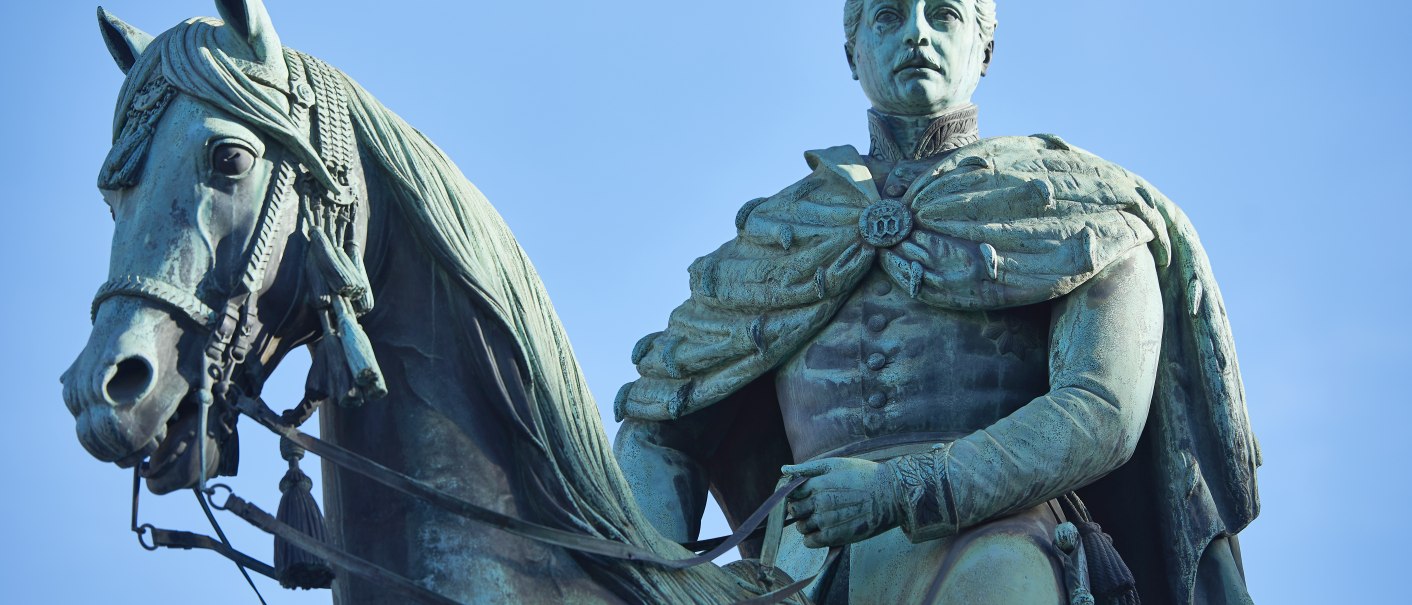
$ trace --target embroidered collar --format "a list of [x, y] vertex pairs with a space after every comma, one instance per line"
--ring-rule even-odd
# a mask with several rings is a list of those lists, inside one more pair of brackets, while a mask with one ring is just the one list
[[888, 162], [923, 159], [979, 141], [978, 128], [978, 108], [974, 105], [968, 105], [932, 119], [918, 139], [914, 149], [907, 153], [903, 151], [892, 135], [892, 124], [898, 123], [901, 119], [883, 114], [871, 109], [868, 113], [871, 147], [870, 155]]

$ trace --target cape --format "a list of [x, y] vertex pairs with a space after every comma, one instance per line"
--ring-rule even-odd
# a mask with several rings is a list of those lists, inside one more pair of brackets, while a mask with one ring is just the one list
[[[734, 429], [711, 467], [713, 489], [732, 524], [751, 511], [776, 480], [778, 464], [789, 463], [772, 386], [760, 380], [801, 349], [828, 322], [862, 278], [876, 266], [913, 297], [934, 307], [959, 310], [991, 310], [1046, 302], [1067, 294], [1135, 247], [1147, 244], [1155, 261], [1164, 304], [1164, 333], [1151, 411], [1136, 453], [1124, 466], [1080, 492], [1135, 571], [1145, 602], [1191, 603], [1199, 558], [1212, 539], [1239, 533], [1259, 512], [1255, 475], [1261, 456], [1250, 426], [1226, 310], [1197, 234], [1181, 210], [1142, 178], [1051, 135], [987, 139], [954, 151], [914, 182], [898, 203], [882, 199], [862, 156], [849, 145], [805, 153], [812, 174], [773, 196], [748, 202], [736, 216], [737, 237], [690, 265], [691, 297], [670, 314], [667, 330], [643, 337], [631, 357], [642, 377], [622, 387], [615, 401], [615, 415], [648, 420], [677, 420], [727, 399], [742, 400], [749, 420]], [[879, 216], [888, 222], [879, 236]]]

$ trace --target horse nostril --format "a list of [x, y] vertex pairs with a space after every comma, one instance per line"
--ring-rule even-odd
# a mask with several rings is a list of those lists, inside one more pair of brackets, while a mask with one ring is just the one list
[[134, 404], [146, 394], [152, 384], [153, 372], [150, 364], [144, 359], [140, 357], [128, 357], [117, 364], [114, 371], [105, 384], [105, 395], [111, 405], [125, 406]]

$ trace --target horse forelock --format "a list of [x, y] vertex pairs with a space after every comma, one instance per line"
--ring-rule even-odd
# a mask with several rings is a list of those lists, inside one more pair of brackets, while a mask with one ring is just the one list
[[[130, 127], [129, 121], [143, 115], [139, 104], [158, 78], [177, 91], [229, 114], [237, 120], [271, 137], [324, 180], [331, 181], [305, 133], [291, 120], [287, 83], [282, 81], [283, 65], [271, 67], [240, 58], [240, 52], [227, 52], [222, 46], [232, 42], [232, 37], [221, 35], [225, 28], [221, 20], [209, 18], [193, 18], [177, 25], [154, 39], [130, 70], [119, 93], [113, 124], [113, 146], [100, 172], [99, 187], [109, 189], [120, 189], [134, 185], [139, 178], [154, 128]], [[284, 54], [271, 57], [271, 61], [285, 61]]]

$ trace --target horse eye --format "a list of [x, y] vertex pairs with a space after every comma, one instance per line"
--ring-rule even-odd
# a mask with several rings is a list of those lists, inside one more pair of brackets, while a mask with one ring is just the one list
[[214, 150], [212, 156], [212, 166], [215, 172], [226, 176], [235, 177], [244, 175], [253, 167], [255, 159], [254, 152], [243, 146], [232, 143], [225, 143], [217, 146]]

